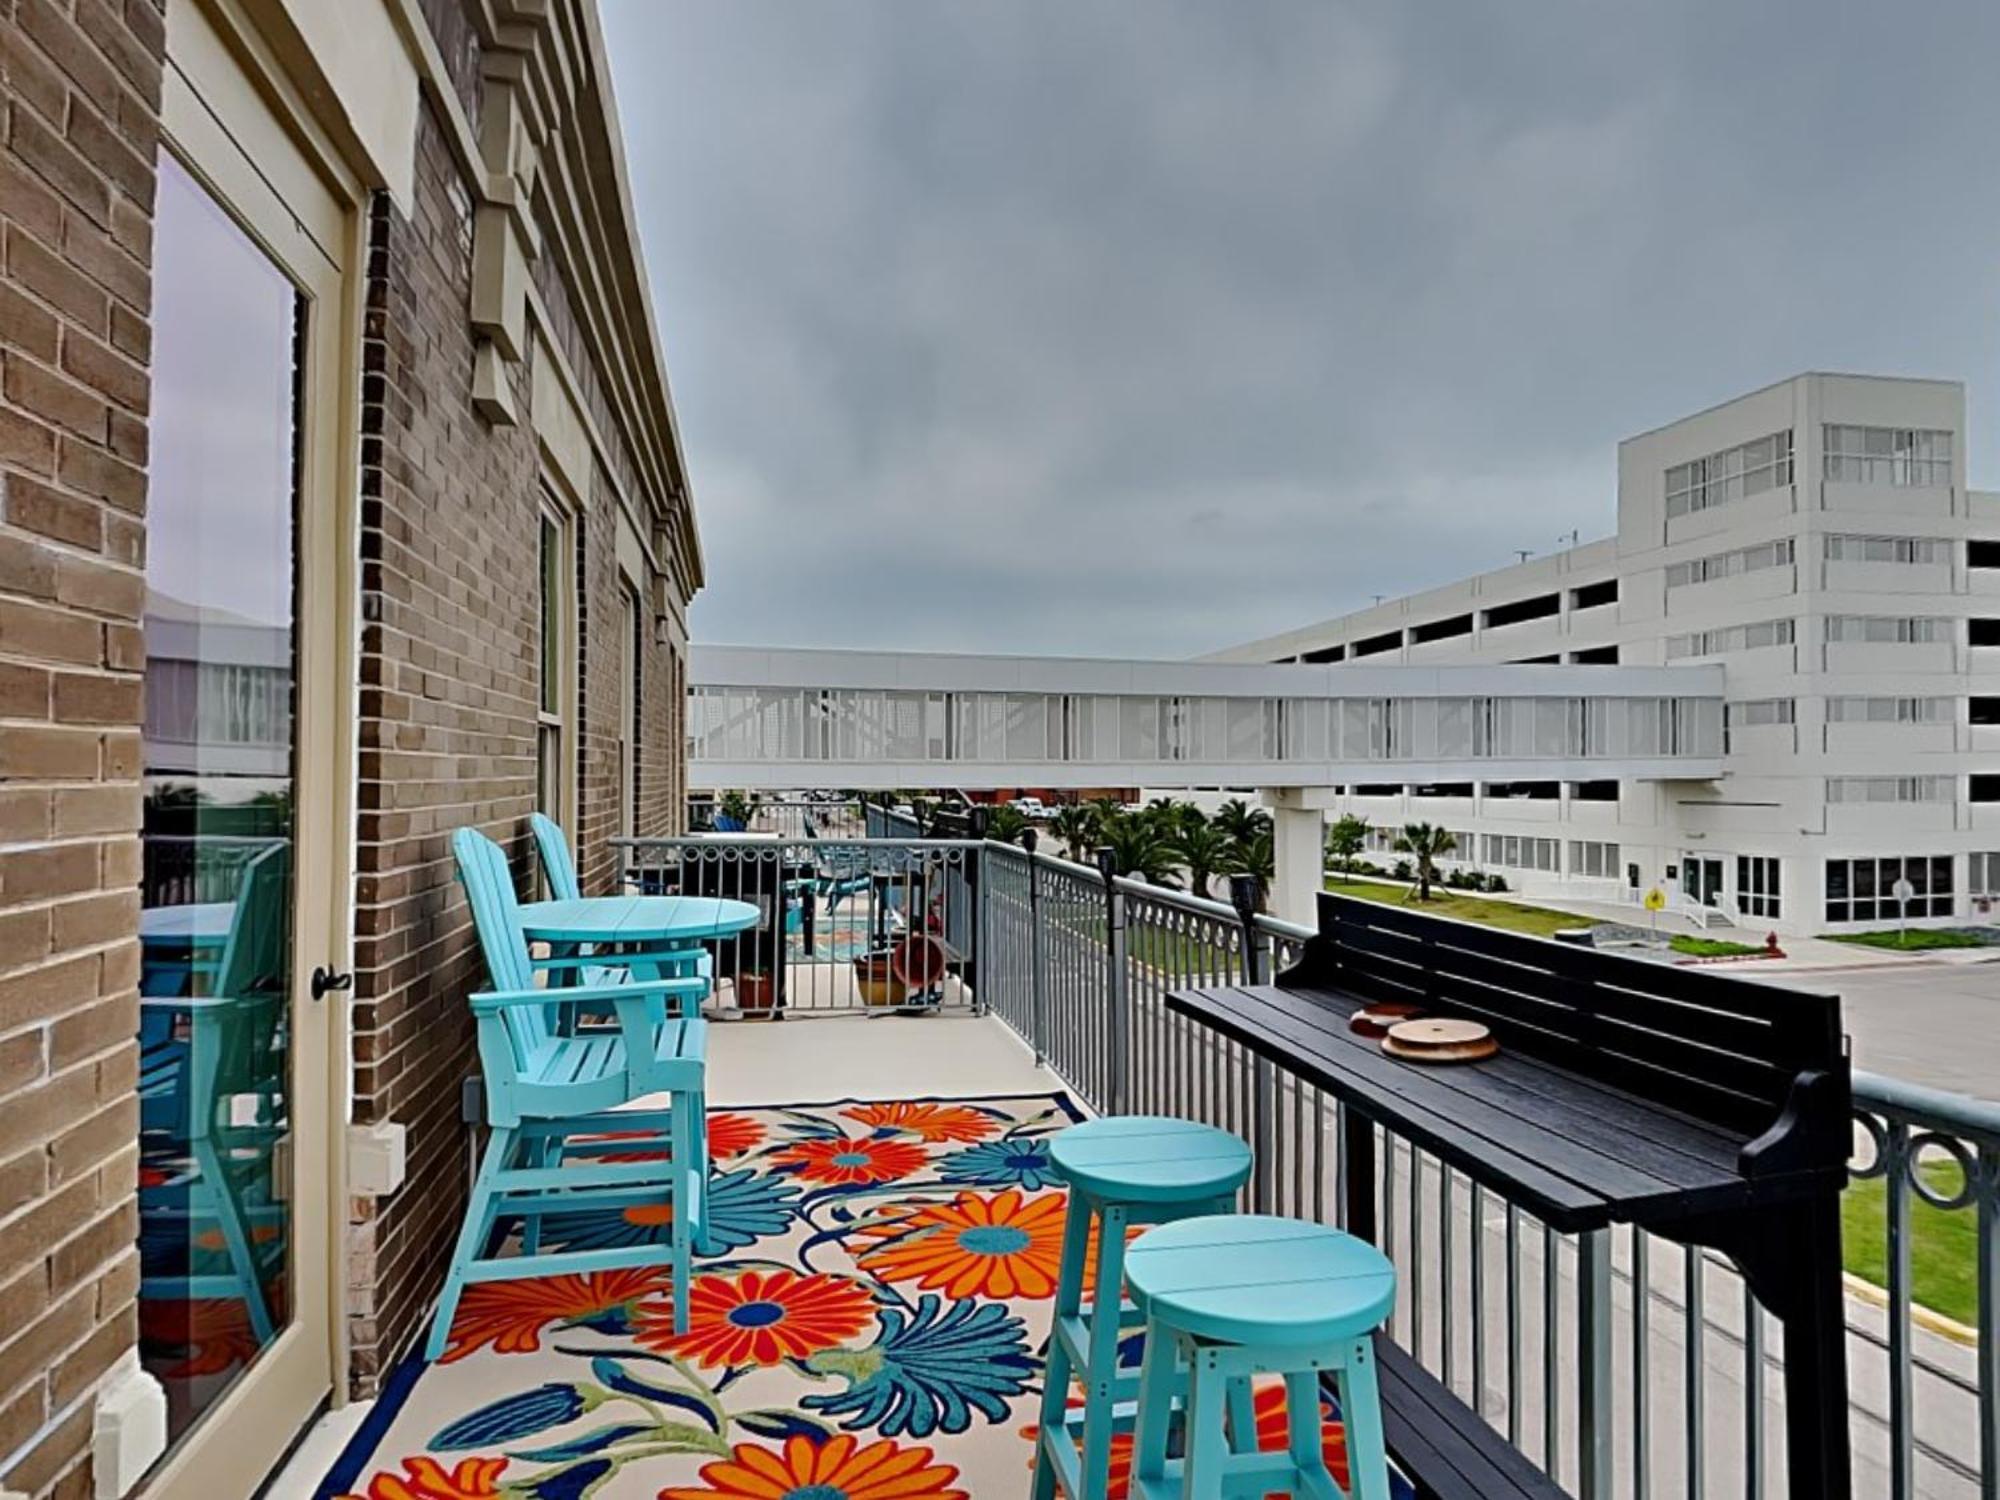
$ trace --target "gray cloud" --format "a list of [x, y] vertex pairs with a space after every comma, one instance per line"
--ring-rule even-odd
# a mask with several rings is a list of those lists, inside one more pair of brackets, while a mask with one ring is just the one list
[[644, 235], [711, 568], [694, 627], [708, 641], [1170, 655], [1199, 652], [1550, 548], [1569, 529], [1610, 530], [1617, 439], [1806, 367], [1935, 375], [1969, 382], [1975, 483], [2000, 414], [2000, 190], [1990, 144], [2000, 137], [2000, 8], [1985, 0], [1922, 3], [1554, 0], [1331, 3], [1327, 0], [940, 0], [605, 0], [608, 34]]

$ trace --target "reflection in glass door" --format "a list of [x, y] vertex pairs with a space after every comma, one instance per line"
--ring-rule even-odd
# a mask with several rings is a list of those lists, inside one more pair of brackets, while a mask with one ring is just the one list
[[154, 385], [147, 572], [141, 980], [140, 1357], [169, 1393], [170, 1435], [177, 1439], [244, 1374], [291, 1319], [291, 1020], [294, 849], [296, 544], [303, 298], [267, 257], [170, 156], [161, 158], [155, 257]]

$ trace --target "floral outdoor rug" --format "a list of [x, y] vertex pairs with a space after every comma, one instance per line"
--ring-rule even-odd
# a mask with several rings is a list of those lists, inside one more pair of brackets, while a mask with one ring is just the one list
[[[404, 1365], [320, 1489], [319, 1500], [586, 1500], [1026, 1500], [1066, 1196], [1050, 1170], [1048, 1138], [1081, 1117], [1065, 1094], [984, 1099], [866, 1102], [711, 1112], [711, 1231], [722, 1253], [698, 1260], [687, 1333], [673, 1333], [667, 1270], [615, 1271], [484, 1284], [467, 1289], [442, 1360]], [[665, 1213], [641, 1209], [544, 1220], [545, 1250], [629, 1244], [662, 1235]], [[1283, 1387], [1257, 1390], [1259, 1446], [1285, 1444]], [[1115, 1439], [1110, 1500], [1125, 1494], [1131, 1441]], [[1344, 1483], [1339, 1424], [1323, 1412], [1330, 1464]]]

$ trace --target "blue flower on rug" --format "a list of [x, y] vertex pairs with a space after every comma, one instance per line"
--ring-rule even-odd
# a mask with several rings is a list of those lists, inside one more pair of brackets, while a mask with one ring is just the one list
[[974, 1145], [946, 1157], [937, 1167], [941, 1180], [955, 1184], [990, 1186], [1017, 1186], [1030, 1191], [1063, 1185], [1052, 1164], [1046, 1139], [1005, 1138]]
[[585, 1413], [593, 1404], [576, 1384], [549, 1383], [503, 1397], [447, 1424], [432, 1437], [429, 1446], [434, 1452], [457, 1452], [515, 1441], [566, 1423]]
[[838, 1418], [846, 1429], [874, 1428], [885, 1436], [928, 1437], [935, 1432], [959, 1433], [969, 1429], [973, 1410], [995, 1423], [1006, 1419], [1009, 1401], [1023, 1393], [1039, 1365], [1029, 1352], [1023, 1322], [1001, 1304], [968, 1300], [947, 1303], [926, 1293], [912, 1312], [888, 1306], [879, 1311], [880, 1334], [868, 1349], [827, 1349], [808, 1358], [806, 1367], [817, 1374], [842, 1376], [850, 1385], [842, 1394], [808, 1394], [799, 1402], [804, 1408]]
[[[784, 1234], [792, 1222], [801, 1189], [781, 1177], [761, 1174], [752, 1167], [712, 1175], [709, 1185], [707, 1235], [721, 1254], [738, 1250], [762, 1238]], [[669, 1235], [670, 1215], [662, 1208], [646, 1205], [635, 1208], [602, 1210], [548, 1217], [543, 1223], [543, 1246], [549, 1250], [565, 1252], [665, 1243]]]

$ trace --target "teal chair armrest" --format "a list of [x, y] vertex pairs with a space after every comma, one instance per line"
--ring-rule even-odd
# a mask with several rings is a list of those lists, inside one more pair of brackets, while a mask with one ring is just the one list
[[628, 1000], [644, 1001], [648, 997], [701, 997], [707, 993], [707, 981], [691, 977], [675, 977], [631, 982], [612, 986], [596, 986], [554, 989], [533, 988], [520, 990], [475, 992], [469, 999], [475, 1014], [496, 1014], [511, 1006], [617, 1002]]

